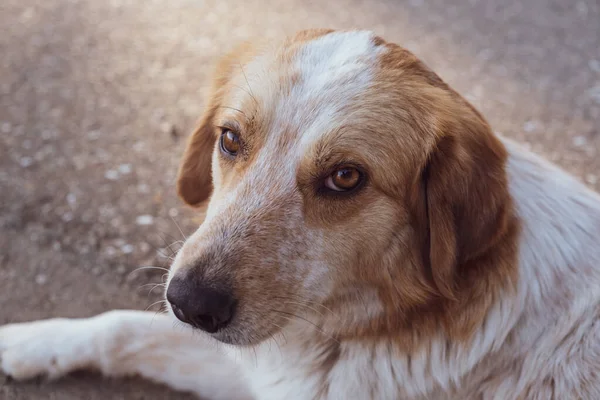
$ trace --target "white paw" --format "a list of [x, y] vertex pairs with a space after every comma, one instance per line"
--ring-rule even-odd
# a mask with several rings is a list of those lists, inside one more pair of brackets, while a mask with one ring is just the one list
[[52, 319], [41, 321], [7, 325], [0, 327], [0, 368], [1, 372], [18, 380], [30, 379], [42, 375], [51, 378], [56, 378], [72, 370], [85, 359], [86, 349], [81, 348], [82, 343], [77, 331], [80, 331], [79, 327], [70, 320], [64, 319]]

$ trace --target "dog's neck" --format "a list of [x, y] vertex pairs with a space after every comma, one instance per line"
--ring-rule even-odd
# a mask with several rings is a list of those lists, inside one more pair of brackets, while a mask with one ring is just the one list
[[575, 320], [585, 309], [585, 304], [573, 301], [575, 293], [582, 299], [582, 291], [596, 297], [600, 287], [600, 248], [597, 243], [600, 232], [600, 201], [597, 195], [560, 170], [508, 140], [502, 139], [510, 154], [507, 167], [511, 194], [522, 229], [518, 260], [519, 267], [517, 287], [511, 289], [490, 306], [483, 321], [467, 343], [456, 343], [442, 333], [423, 341], [418, 348], [408, 352], [384, 336], [378, 340], [333, 339], [320, 329], [301, 321], [292, 324], [280, 335], [251, 349], [233, 351], [233, 357], [244, 361], [248, 371], [255, 371], [249, 379], [253, 386], [278, 393], [277, 388], [295, 388], [289, 381], [298, 381], [297, 390], [306, 391], [307, 398], [327, 398], [326, 393], [366, 393], [374, 398], [446, 398], [457, 387], [468, 390], [486, 380], [499, 365], [518, 362], [518, 357], [535, 347], [549, 325], [558, 318], [566, 315]]

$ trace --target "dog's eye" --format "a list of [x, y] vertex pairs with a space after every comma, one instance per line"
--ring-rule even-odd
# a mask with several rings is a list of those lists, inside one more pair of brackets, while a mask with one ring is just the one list
[[239, 138], [237, 134], [228, 129], [224, 129], [220, 137], [220, 145], [221, 151], [231, 156], [236, 156], [239, 151], [241, 147]]
[[349, 191], [357, 187], [361, 183], [363, 176], [361, 172], [357, 169], [353, 167], [349, 166], [345, 166], [339, 168], [333, 172], [330, 176], [328, 176], [325, 182], [325, 186], [330, 189], [338, 192], [342, 192]]

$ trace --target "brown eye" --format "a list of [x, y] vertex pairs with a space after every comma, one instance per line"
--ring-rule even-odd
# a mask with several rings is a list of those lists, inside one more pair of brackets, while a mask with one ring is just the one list
[[236, 156], [239, 151], [241, 147], [239, 137], [233, 132], [231, 130], [225, 129], [221, 135], [220, 140], [220, 147], [223, 152], [231, 156]]
[[341, 167], [336, 170], [326, 179], [325, 184], [326, 187], [332, 190], [340, 192], [349, 191], [357, 187], [361, 182], [363, 177], [360, 171], [356, 168], [347, 166], [348, 167]]

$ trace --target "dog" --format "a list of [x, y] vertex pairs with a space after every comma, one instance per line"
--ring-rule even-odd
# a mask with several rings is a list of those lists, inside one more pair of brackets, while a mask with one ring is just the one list
[[600, 399], [600, 196], [559, 168], [494, 132], [480, 113], [410, 52], [367, 31], [307, 30], [277, 42], [249, 42], [235, 48], [218, 62], [204, 116], [188, 141], [177, 179], [178, 194], [189, 206], [208, 203], [205, 221], [186, 241], [171, 265], [166, 293], [169, 312], [113, 311], [86, 319], [53, 319], [0, 327], [1, 371], [19, 380], [41, 375], [57, 378], [77, 369], [92, 368], [108, 376], [139, 375], [207, 399], [546, 399]]

